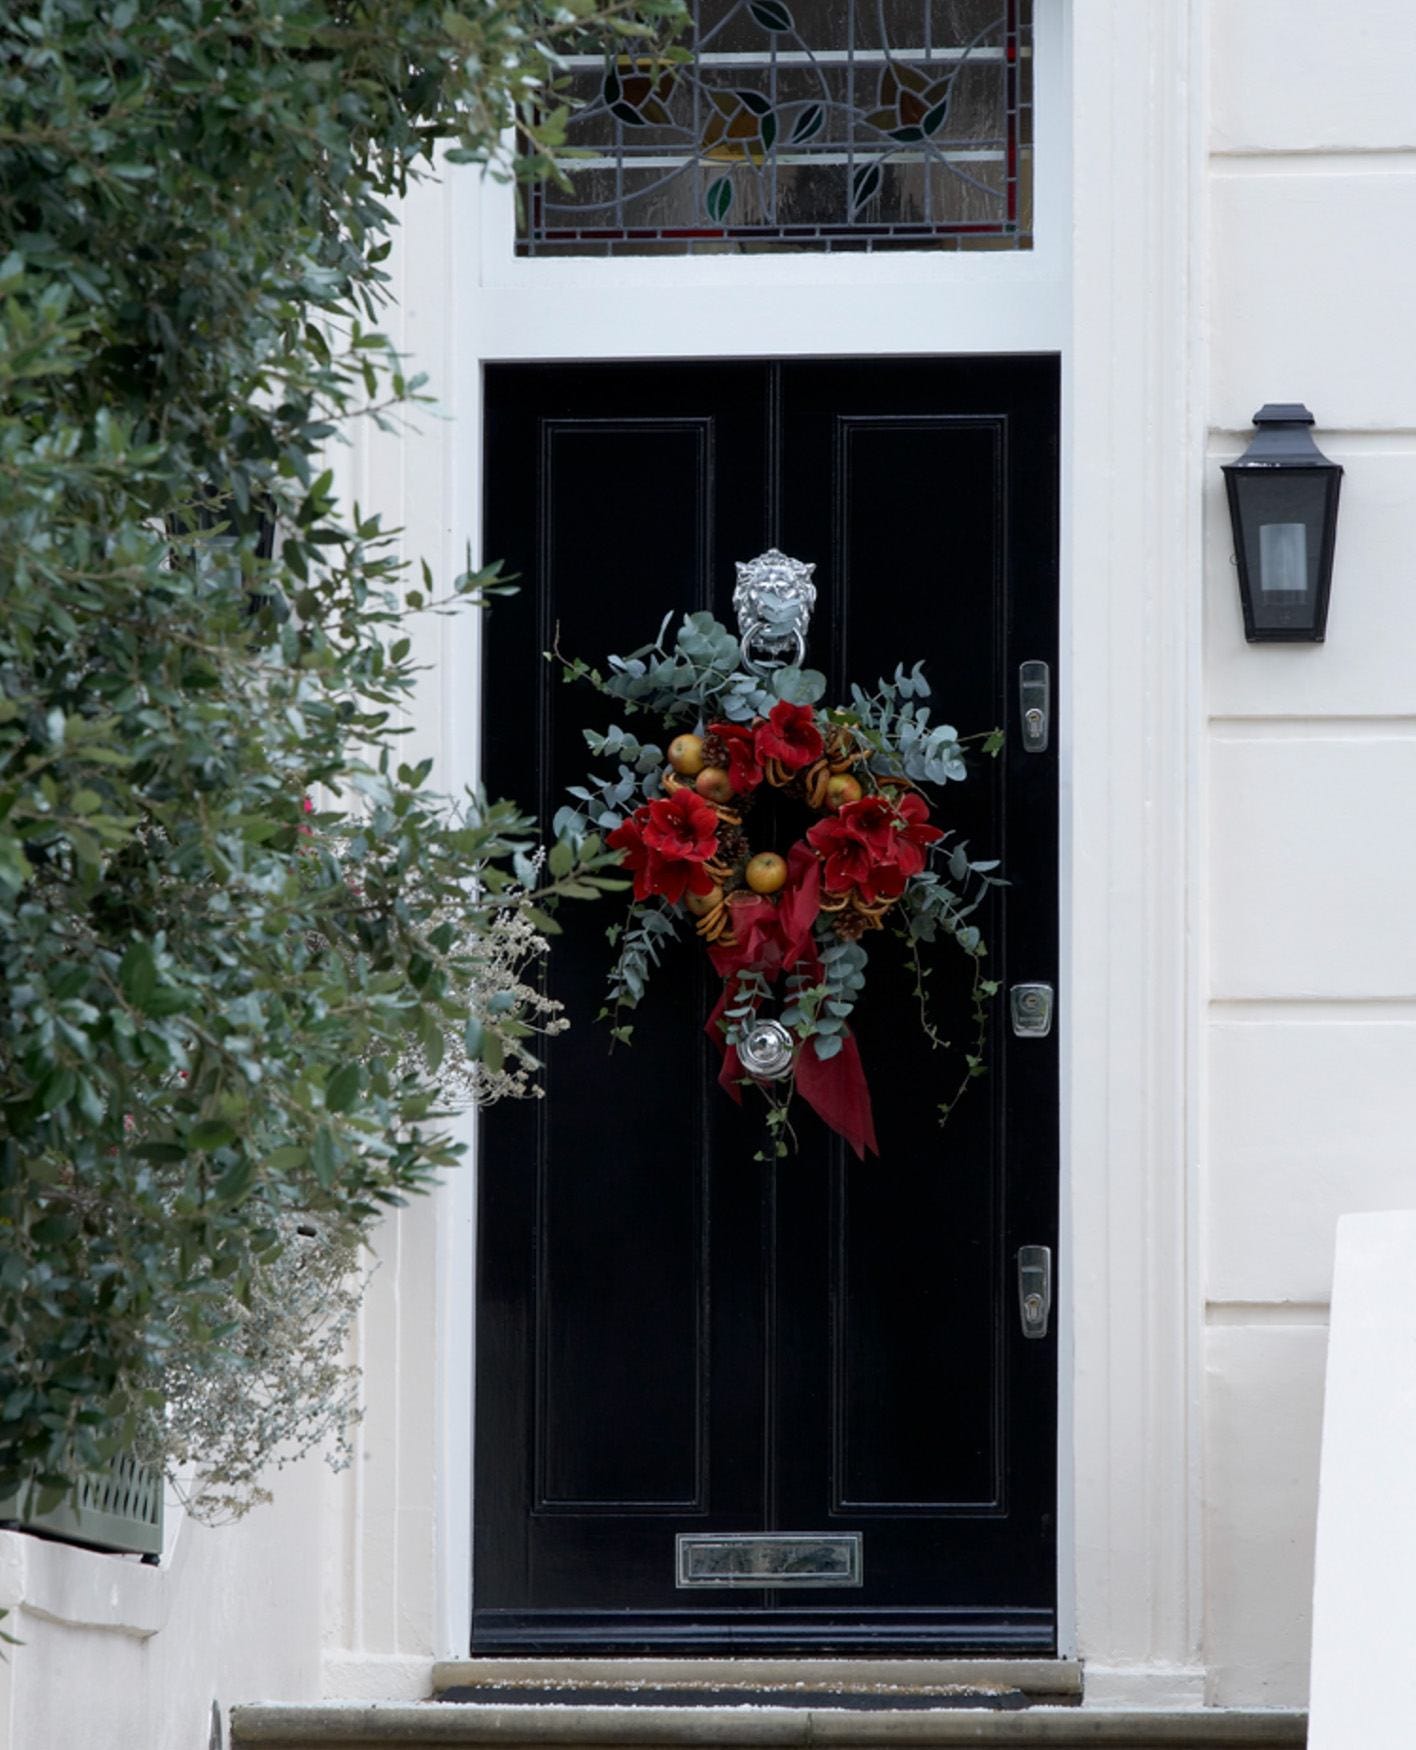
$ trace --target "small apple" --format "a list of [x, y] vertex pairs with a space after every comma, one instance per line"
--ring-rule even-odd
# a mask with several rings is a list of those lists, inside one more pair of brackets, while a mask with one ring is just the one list
[[703, 769], [703, 742], [699, 736], [685, 733], [678, 736], [670, 743], [668, 750], [668, 761], [675, 771], [684, 776], [694, 776]]
[[758, 895], [769, 895], [781, 889], [787, 878], [787, 864], [781, 856], [773, 852], [763, 852], [754, 856], [746, 865], [745, 878], [748, 886]]
[[850, 774], [837, 774], [830, 777], [826, 787], [826, 804], [831, 813], [837, 812], [842, 806], [860, 800], [863, 794], [862, 785]]
[[726, 804], [733, 796], [733, 788], [728, 772], [717, 766], [704, 766], [698, 773], [695, 780], [695, 788], [698, 794], [710, 802], [718, 804]]
[[684, 903], [690, 914], [696, 917], [706, 916], [723, 901], [723, 888], [715, 884], [707, 893], [697, 894], [690, 891], [685, 894]]

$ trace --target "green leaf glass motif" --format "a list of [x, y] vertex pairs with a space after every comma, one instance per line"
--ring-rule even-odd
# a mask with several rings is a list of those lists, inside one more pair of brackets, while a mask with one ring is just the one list
[[873, 162], [855, 171], [852, 181], [852, 210], [856, 211], [872, 198], [879, 190], [882, 178], [881, 167]]
[[754, 20], [766, 30], [770, 32], [790, 32], [794, 28], [792, 16], [788, 8], [777, 0], [753, 0], [749, 9]]
[[[1032, 248], [1032, 19], [1035, 0], [955, 0], [945, 9], [923, 0], [845, 0], [833, 7], [806, 7], [781, 0], [688, 0], [691, 25], [678, 56], [580, 55], [569, 58], [567, 145], [575, 150], [570, 186], [535, 184], [522, 214], [518, 250], [524, 254], [634, 254], [750, 247], [801, 250]], [[702, 230], [704, 208], [717, 229]]]
[[732, 205], [734, 193], [730, 177], [720, 177], [710, 184], [706, 192], [705, 203], [709, 217], [721, 224], [726, 218]]
[[821, 104], [814, 103], [799, 112], [791, 129], [790, 140], [793, 144], [805, 143], [821, 131], [825, 121], [825, 111]]

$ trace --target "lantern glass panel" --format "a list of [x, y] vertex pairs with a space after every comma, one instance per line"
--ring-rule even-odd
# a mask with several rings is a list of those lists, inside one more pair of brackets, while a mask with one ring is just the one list
[[1256, 630], [1311, 627], [1316, 614], [1325, 509], [1330, 483], [1328, 469], [1274, 472], [1256, 469], [1239, 473], [1235, 479], [1242, 521], [1245, 566], [1250, 583], [1253, 620]]
[[1307, 586], [1307, 529], [1303, 522], [1273, 522], [1261, 524], [1259, 529], [1260, 559], [1259, 584], [1264, 593], [1303, 591]]

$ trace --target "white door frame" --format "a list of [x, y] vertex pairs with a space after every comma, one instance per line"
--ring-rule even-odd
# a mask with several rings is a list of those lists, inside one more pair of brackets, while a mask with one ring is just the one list
[[[1029, 253], [522, 261], [511, 254], [511, 195], [460, 170], [411, 197], [394, 273], [397, 336], [442, 392], [445, 417], [423, 416], [416, 443], [361, 438], [346, 468], [347, 487], [407, 530], [407, 546], [448, 577], [478, 543], [481, 369], [488, 360], [1056, 352], [1063, 358], [1061, 797], [1062, 1184], [1059, 1625], [1061, 1650], [1088, 1660], [1088, 1699], [1197, 1702], [1202, 1698], [1198, 1451], [1199, 1288], [1195, 1244], [1195, 794], [1199, 755], [1200, 302], [1195, 259], [1202, 221], [1202, 0], [1037, 0], [1038, 247]], [[465, 1655], [469, 1619], [473, 1173], [466, 1172], [396, 1223], [365, 1321], [369, 1436], [334, 1517], [326, 1682], [331, 1694], [418, 1693], [430, 1658]], [[478, 621], [467, 615], [415, 626], [429, 670], [413, 727], [452, 789], [477, 770]]]

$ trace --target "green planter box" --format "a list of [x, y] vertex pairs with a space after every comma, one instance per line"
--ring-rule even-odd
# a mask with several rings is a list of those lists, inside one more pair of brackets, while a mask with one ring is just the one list
[[0, 1498], [0, 1526], [38, 1532], [58, 1540], [107, 1552], [141, 1554], [147, 1562], [157, 1562], [163, 1546], [163, 1489], [161, 1476], [130, 1458], [115, 1459], [106, 1472], [83, 1480], [76, 1494], [48, 1512], [31, 1511], [26, 1505], [28, 1490]]

